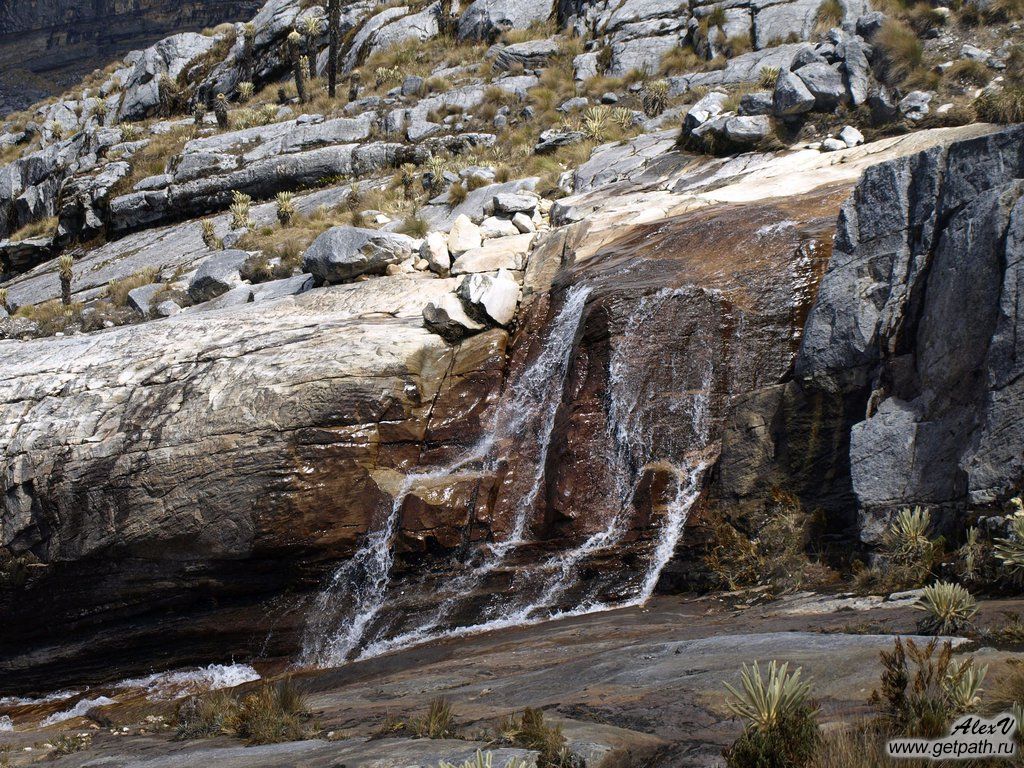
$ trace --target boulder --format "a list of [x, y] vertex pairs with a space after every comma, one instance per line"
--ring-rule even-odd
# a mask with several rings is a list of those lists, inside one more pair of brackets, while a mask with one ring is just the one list
[[865, 140], [863, 134], [856, 128], [852, 126], [845, 126], [839, 133], [838, 138], [844, 142], [849, 147], [857, 146], [864, 143]]
[[720, 114], [724, 110], [724, 105], [728, 98], [728, 94], [720, 91], [711, 91], [691, 106], [684, 119], [684, 131], [691, 132], [699, 126]]
[[738, 113], [742, 116], [751, 115], [770, 115], [773, 111], [773, 93], [765, 91], [756, 91], [751, 93], [745, 94], [741, 97]]
[[843, 60], [842, 68], [850, 101], [853, 106], [859, 106], [867, 101], [869, 94], [871, 82], [871, 71], [866, 49], [859, 39], [854, 38], [845, 42], [840, 46]]
[[899, 115], [899, 106], [891, 90], [883, 85], [877, 85], [869, 91], [867, 103], [870, 110], [873, 123], [878, 124], [884, 124], [896, 120]]
[[153, 313], [158, 317], [163, 318], [172, 317], [180, 313], [182, 309], [179, 304], [172, 300], [166, 300], [161, 302], [153, 309]]
[[899, 102], [898, 107], [900, 114], [909, 121], [916, 122], [922, 120], [927, 116], [930, 110], [930, 103], [935, 95], [931, 92], [919, 91], [911, 91]]
[[577, 131], [554, 129], [548, 129], [540, 134], [538, 143], [534, 147], [535, 154], [547, 154], [553, 152], [561, 147], [579, 143], [585, 139], [585, 135], [582, 131]]
[[461, 283], [458, 290], [458, 295], [462, 300], [470, 317], [482, 323], [495, 323], [502, 326], [508, 325], [514, 318], [519, 300], [520, 286], [507, 270], [503, 269], [494, 274], [470, 274]]
[[345, 282], [364, 274], [381, 275], [385, 273], [388, 266], [403, 261], [411, 256], [413, 240], [405, 235], [339, 225], [318, 236], [303, 255], [302, 270], [311, 273], [319, 282], [332, 283]]
[[485, 240], [522, 234], [517, 227], [509, 219], [492, 216], [481, 222], [480, 227], [481, 237]]
[[451, 258], [448, 246], [448, 239], [442, 232], [430, 232], [421, 245], [419, 252], [420, 257], [428, 262], [429, 268], [436, 274], [447, 275], [451, 265]]
[[485, 328], [484, 324], [473, 320], [466, 312], [462, 302], [453, 293], [443, 295], [438, 301], [427, 303], [422, 312], [425, 327], [432, 332], [437, 334], [447, 341], [454, 343]]
[[824, 140], [821, 144], [821, 151], [826, 152], [831, 152], [843, 150], [848, 148], [848, 145], [840, 139], [829, 137]]
[[538, 200], [536, 196], [524, 194], [506, 193], [501, 193], [494, 196], [492, 203], [494, 212], [503, 215], [509, 216], [519, 213], [532, 214], [537, 208], [538, 204]]
[[843, 77], [837, 69], [826, 63], [814, 63], [801, 68], [795, 73], [814, 97], [814, 110], [824, 112], [833, 110], [846, 97], [846, 87], [843, 81]]
[[474, 0], [461, 16], [458, 26], [458, 39], [463, 40], [468, 39], [487, 40], [504, 31], [511, 29], [526, 29], [533, 23], [545, 21], [550, 17], [553, 7], [553, 0]]
[[482, 237], [479, 227], [467, 216], [461, 214], [455, 221], [452, 226], [447, 239], [447, 249], [455, 257], [461, 256], [465, 252], [481, 247]]
[[574, 74], [574, 81], [581, 82], [597, 77], [599, 73], [599, 58], [597, 52], [592, 52], [577, 55], [573, 60]]
[[133, 289], [128, 292], [128, 304], [140, 314], [144, 317], [148, 316], [151, 310], [154, 297], [163, 290], [166, 286], [160, 283], [151, 283]]
[[651, 75], [656, 74], [663, 57], [679, 46], [679, 38], [677, 34], [670, 34], [624, 40], [612, 44], [612, 54], [611, 65], [607, 74], [612, 77], [624, 77], [635, 71]]
[[160, 105], [161, 84], [176, 79], [190, 62], [214, 47], [218, 41], [217, 37], [208, 37], [194, 32], [185, 32], [164, 39], [144, 51], [134, 66], [124, 86], [117, 117], [119, 122], [140, 120], [154, 113]]
[[1005, 500], [1018, 493], [1024, 473], [1022, 431], [1018, 428], [1024, 393], [1020, 348], [1024, 322], [1019, 299], [1024, 230], [1024, 128], [1016, 127], [868, 168], [840, 216], [833, 255], [807, 322], [795, 372], [806, 389], [861, 404], [850, 432], [849, 463], [852, 487], [864, 517], [916, 504], [944, 505], [953, 510]]
[[536, 225], [532, 218], [525, 213], [521, 212], [517, 212], [511, 219], [512, 223], [519, 232], [524, 234], [531, 233], [536, 231]]
[[499, 71], [507, 71], [515, 67], [530, 70], [543, 68], [551, 58], [559, 53], [560, 47], [557, 41], [550, 39], [540, 39], [506, 46], [499, 50], [495, 58], [493, 68]]
[[226, 250], [208, 257], [200, 265], [188, 286], [188, 293], [193, 302], [200, 303], [209, 301], [229, 291], [242, 282], [240, 271], [250, 256], [248, 252], [240, 250]]
[[885, 14], [880, 11], [871, 11], [857, 18], [856, 23], [856, 33], [866, 41], [870, 41], [883, 25], [886, 19]]
[[734, 144], [756, 145], [768, 137], [772, 130], [771, 119], [766, 115], [759, 115], [755, 116], [741, 116], [728, 118], [725, 122], [723, 133], [726, 139]]
[[481, 247], [470, 250], [459, 256], [452, 265], [451, 273], [455, 275], [467, 273], [494, 272], [503, 269], [521, 271], [525, 266], [528, 254], [534, 238], [534, 234], [521, 234], [511, 237], [499, 238], [487, 241]]
[[796, 74], [785, 70], [778, 77], [773, 96], [773, 111], [776, 116], [785, 117], [803, 114], [814, 108], [816, 101], [815, 97], [807, 87], [802, 79]]
[[313, 287], [314, 279], [311, 275], [301, 274], [277, 280], [270, 281], [252, 286], [252, 301], [256, 302], [269, 300], [301, 294]]

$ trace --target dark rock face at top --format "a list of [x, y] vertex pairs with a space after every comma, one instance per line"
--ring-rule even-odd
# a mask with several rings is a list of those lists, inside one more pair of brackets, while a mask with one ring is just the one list
[[872, 541], [886, 512], [912, 504], [943, 505], [952, 512], [964, 506], [1003, 502], [1019, 492], [1024, 481], [1021, 416], [1024, 405], [1024, 304], [1021, 299], [1024, 258], [1024, 129], [1016, 128], [870, 168], [840, 215], [833, 258], [807, 325], [796, 372], [807, 388], [867, 402], [863, 417], [850, 431], [851, 482], [861, 513], [861, 538]]
[[0, 115], [4, 115], [78, 82], [82, 76], [119, 58], [131, 50], [145, 47], [166, 36], [185, 31], [196, 31], [222, 23], [249, 19], [262, 4], [259, 0], [38, 0], [31, 2], [0, 0], [0, 70], [5, 74], [0, 80]]

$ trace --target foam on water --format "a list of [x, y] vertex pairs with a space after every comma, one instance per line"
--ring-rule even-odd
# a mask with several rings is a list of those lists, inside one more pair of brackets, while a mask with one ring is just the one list
[[204, 667], [155, 673], [145, 677], [125, 680], [114, 686], [119, 689], [141, 689], [146, 691], [147, 697], [153, 700], [168, 700], [187, 694], [233, 687], [260, 679], [260, 674], [251, 666], [244, 664], [212, 664]]
[[82, 717], [91, 709], [98, 706], [104, 706], [116, 703], [114, 699], [109, 698], [105, 696], [97, 696], [99, 697], [82, 699], [69, 709], [58, 712], [51, 715], [46, 718], [40, 723], [40, 727], [45, 727], [53, 725], [78, 717]]

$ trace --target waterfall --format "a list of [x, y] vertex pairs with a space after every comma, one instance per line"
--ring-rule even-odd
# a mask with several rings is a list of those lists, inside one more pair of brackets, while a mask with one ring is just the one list
[[[347, 660], [363, 641], [366, 631], [385, 603], [394, 559], [394, 541], [403, 502], [419, 480], [457, 478], [460, 470], [481, 462], [485, 470], [494, 470], [499, 459], [491, 449], [505, 438], [533, 437], [539, 447], [531, 486], [517, 504], [511, 533], [506, 540], [493, 546], [483, 565], [467, 579], [477, 580], [500, 564], [512, 549], [523, 542], [528, 527], [529, 515], [542, 480], [553, 425], [590, 287], [574, 286], [567, 291], [566, 299], [537, 358], [519, 376], [497, 408], [490, 429], [468, 452], [445, 467], [425, 472], [409, 473], [395, 497], [384, 523], [370, 533], [355, 555], [335, 571], [327, 587], [317, 598], [307, 628], [302, 660], [317, 665], [337, 665]], [[468, 584], [457, 584], [452, 597], [435, 614], [432, 625], [439, 623], [451, 600], [465, 593]], [[427, 626], [412, 634], [427, 636], [434, 626]]]
[[[512, 382], [495, 411], [489, 430], [469, 451], [443, 467], [407, 474], [384, 520], [368, 534], [357, 554], [339, 568], [316, 601], [307, 629], [303, 661], [318, 665], [338, 665], [353, 658], [368, 658], [426, 641], [539, 622], [551, 618], [644, 603], [652, 594], [662, 570], [674, 554], [709, 463], [700, 456], [709, 443], [709, 406], [714, 367], [705, 346], [698, 350], [699, 364], [686, 369], [701, 371], [687, 394], [690, 428], [685, 445], [670, 445], [666, 455], [653, 453], [653, 436], [643, 420], [654, 394], [645, 359], [674, 369], [681, 363], [678, 350], [663, 351], [661, 340], [652, 337], [646, 323], [663, 311], [667, 302], [690, 295], [683, 289], [665, 289], [639, 297], [611, 351], [607, 413], [607, 441], [614, 491], [612, 509], [602, 528], [574, 546], [529, 569], [526, 579], [505, 602], [497, 601], [476, 610], [473, 623], [460, 625], [449, 619], [529, 537], [530, 516], [545, 482], [545, 471], [555, 420], [591, 288], [579, 285], [570, 288], [536, 359]], [[444, 584], [440, 602], [412, 627], [392, 632], [374, 625], [387, 601], [394, 558], [394, 544], [403, 501], [418, 483], [428, 480], [458, 480], [466, 472], [495, 471], [503, 459], [498, 450], [505, 442], [533, 447], [516, 455], [518, 472], [513, 478], [512, 496], [515, 500], [510, 531], [502, 541], [479, 547], [464, 563], [465, 571]], [[570, 611], [558, 611], [561, 600], [578, 581], [579, 569], [587, 559], [621, 543], [629, 529], [630, 513], [645, 470], [654, 463], [675, 477], [675, 496], [668, 502], [642, 574], [626, 574], [625, 597], [612, 605], [596, 600], [583, 601]]]

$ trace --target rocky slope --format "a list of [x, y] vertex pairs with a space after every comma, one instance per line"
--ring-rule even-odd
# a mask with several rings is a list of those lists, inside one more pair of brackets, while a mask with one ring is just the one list
[[260, 6], [258, 0], [191, 0], [187, 2], [103, 0], [84, 2], [80, 0], [51, 0], [31, 3], [9, 2], [0, 6], [0, 66], [6, 74], [0, 86], [0, 115], [30, 106], [37, 99], [61, 92], [95, 69], [102, 68], [130, 50], [148, 45], [174, 32], [197, 31], [223, 23], [249, 18]]
[[[1023, 484], [1016, 431], [1017, 207], [1024, 170], [1024, 132], [983, 124], [922, 128], [936, 93], [902, 91], [879, 76], [878, 15], [852, 4], [824, 27], [819, 4], [473, 3], [452, 18], [448, 6], [347, 5], [341, 17], [340, 97], [322, 93], [327, 41], [320, 6], [270, 0], [251, 21], [209, 36], [181, 33], [130, 55], [101, 80], [6, 124], [0, 183], [0, 253], [4, 268], [0, 401], [3, 478], [0, 686], [19, 690], [227, 658], [285, 657], [325, 666], [434, 638], [646, 600], [656, 588], [701, 587], [702, 525], [722, 511], [743, 522], [761, 518], [779, 487], [826, 515], [826, 532], [848, 548], [874, 542], [878, 522], [905, 504], [935, 504], [954, 533], [968, 507], [999, 509]], [[884, 116], [871, 141], [845, 119], [870, 105]], [[312, 93], [303, 99], [288, 80], [293, 68]], [[1011, 59], [991, 52], [993, 71]]]

